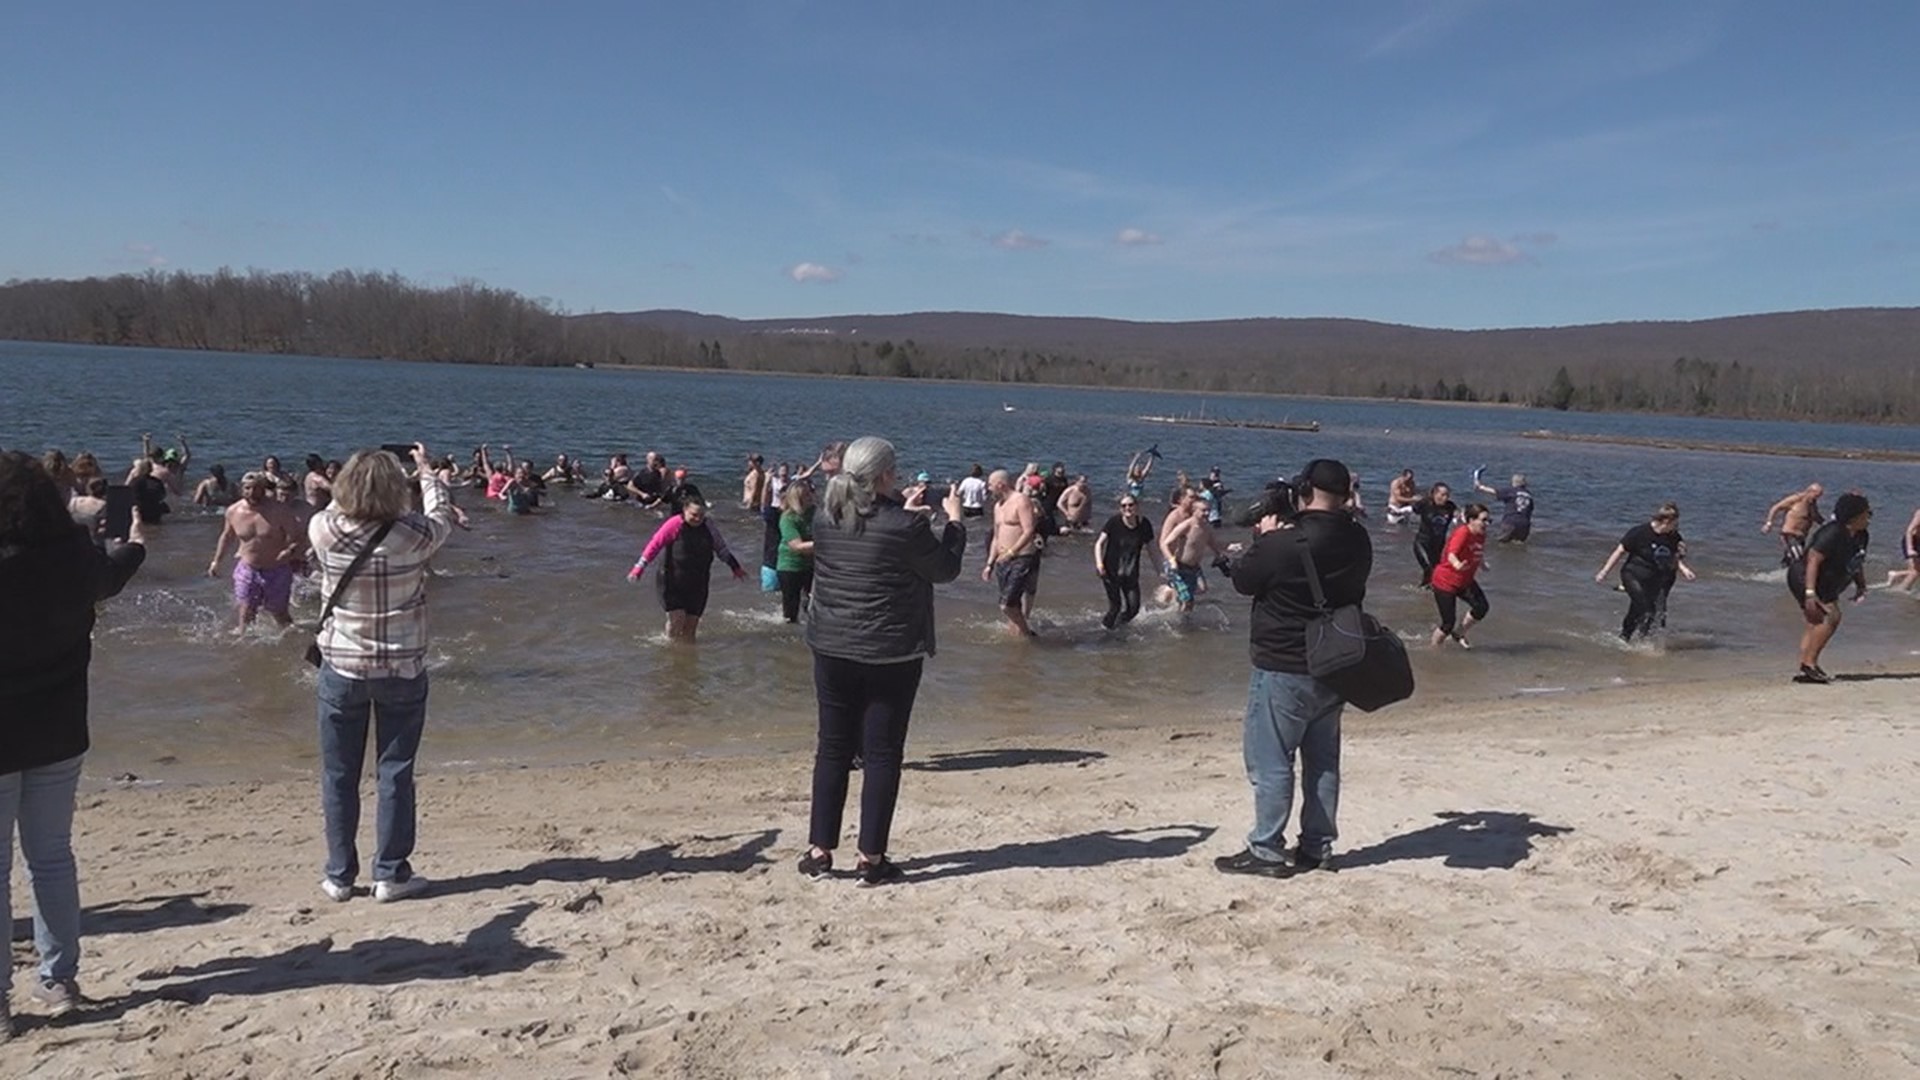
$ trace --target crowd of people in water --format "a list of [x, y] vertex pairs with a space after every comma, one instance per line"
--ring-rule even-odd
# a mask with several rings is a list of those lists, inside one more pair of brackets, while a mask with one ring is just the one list
[[[1108, 599], [1101, 625], [1112, 631], [1138, 617], [1148, 599], [1185, 614], [1209, 588], [1207, 569], [1224, 572], [1240, 546], [1221, 539], [1225, 526], [1249, 527], [1262, 513], [1297, 509], [1297, 492], [1288, 477], [1235, 502], [1217, 464], [1202, 475], [1176, 469], [1163, 504], [1151, 505], [1148, 487], [1162, 456], [1156, 444], [1133, 454], [1117, 478], [1115, 512], [1097, 522], [1094, 481], [1060, 463], [991, 470], [977, 462], [959, 480], [938, 483], [924, 470], [903, 481], [901, 495], [917, 512], [928, 513], [950, 490], [958, 499], [962, 522], [990, 517], [981, 579], [993, 583], [1010, 633], [1035, 637], [1032, 616], [1049, 539], [1071, 534], [1093, 535], [1092, 568]], [[281, 625], [289, 624], [293, 582], [312, 573], [306, 538], [312, 516], [326, 508], [343, 462], [309, 453], [297, 474], [272, 454], [235, 480], [217, 463], [196, 483], [186, 479], [194, 454], [184, 436], [163, 447], [146, 434], [122, 482], [116, 485], [93, 453], [45, 452], [43, 464], [70, 494], [72, 517], [105, 539], [111, 500], [126, 504], [117, 537], [148, 537], [181, 498], [225, 514], [207, 574], [232, 577], [234, 625], [243, 630], [262, 612]], [[717, 561], [739, 579], [754, 576], [749, 547], [729, 544], [708, 512], [714, 503], [684, 464], [671, 465], [661, 453], [613, 454], [599, 470], [564, 452], [544, 467], [506, 445], [481, 444], [464, 462], [449, 454], [432, 459], [427, 469], [451, 491], [470, 490], [514, 516], [546, 513], [559, 493], [648, 509], [663, 518], [628, 573], [637, 582], [650, 568], [671, 641], [694, 641], [709, 600], [708, 582]], [[1419, 588], [1430, 591], [1437, 613], [1429, 644], [1472, 648], [1468, 630], [1488, 617], [1492, 606], [1478, 578], [1487, 544], [1525, 545], [1532, 534], [1535, 500], [1526, 474], [1489, 484], [1484, 466], [1471, 474], [1474, 500], [1461, 504], [1445, 481], [1422, 486], [1408, 467], [1390, 479], [1380, 517], [1386, 525], [1407, 531]], [[1865, 499], [1854, 491], [1839, 497], [1830, 522], [1819, 506], [1825, 490], [1817, 482], [1770, 505], [1760, 527], [1780, 536], [1788, 587], [1807, 617], [1796, 679], [1827, 682], [1819, 656], [1842, 618], [1837, 595], [1852, 581], [1864, 596]], [[818, 489], [840, 469], [844, 443], [830, 443], [810, 462], [768, 462], [760, 452], [746, 456], [736, 505], [759, 522], [758, 551], [758, 580], [765, 591], [779, 594], [783, 621], [798, 624], [807, 610], [813, 582], [812, 526]], [[1618, 636], [1632, 643], [1666, 627], [1668, 598], [1678, 580], [1694, 580], [1677, 506], [1669, 501], [1625, 532], [1594, 577], [1604, 583], [1615, 574], [1627, 601]], [[1920, 509], [1900, 534], [1900, 560], [1885, 584], [1909, 592], [1920, 582]], [[1358, 521], [1370, 518], [1357, 477], [1343, 505]], [[457, 529], [471, 526], [465, 510], [449, 505]], [[410, 447], [385, 448], [404, 460]]]

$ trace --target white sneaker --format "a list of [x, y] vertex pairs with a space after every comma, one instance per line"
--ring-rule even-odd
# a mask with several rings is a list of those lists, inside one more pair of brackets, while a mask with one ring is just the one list
[[375, 883], [373, 895], [376, 902], [389, 902], [401, 900], [419, 895], [426, 891], [429, 883], [424, 877], [417, 874], [404, 881], [380, 881]]
[[346, 902], [353, 896], [354, 891], [352, 886], [335, 882], [329, 878], [323, 878], [320, 887], [325, 895], [334, 902]]

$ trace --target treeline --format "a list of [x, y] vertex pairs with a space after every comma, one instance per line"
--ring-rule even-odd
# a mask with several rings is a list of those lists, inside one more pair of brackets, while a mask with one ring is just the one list
[[23, 340], [304, 355], [545, 366], [611, 362], [655, 364], [672, 362], [681, 355], [679, 337], [642, 324], [580, 323], [546, 303], [473, 282], [438, 289], [422, 286], [395, 275], [342, 270], [323, 276], [304, 273], [252, 271], [243, 274], [224, 269], [212, 274], [156, 271], [89, 279], [12, 281], [0, 286], [0, 337]]
[[0, 286], [0, 338], [253, 352], [525, 365], [618, 364], [902, 378], [1509, 403], [1565, 410], [1627, 411], [1818, 420], [1920, 421], [1920, 311], [1900, 309], [1791, 313], [1702, 321], [1494, 331], [1439, 331], [1350, 320], [1261, 319], [1178, 324], [954, 313], [745, 322], [686, 312], [568, 315], [547, 302], [475, 283], [430, 289], [391, 274], [222, 272], [205, 275], [154, 272], [70, 281], [13, 281]]

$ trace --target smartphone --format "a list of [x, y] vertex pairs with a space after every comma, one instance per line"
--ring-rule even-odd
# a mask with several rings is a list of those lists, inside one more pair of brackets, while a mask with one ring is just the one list
[[403, 464], [411, 461], [414, 444], [410, 443], [386, 443], [381, 445], [380, 449], [393, 454], [400, 459]]
[[104, 535], [106, 539], [123, 541], [129, 538], [134, 515], [134, 498], [131, 488], [125, 485], [110, 485], [106, 492], [104, 514]]

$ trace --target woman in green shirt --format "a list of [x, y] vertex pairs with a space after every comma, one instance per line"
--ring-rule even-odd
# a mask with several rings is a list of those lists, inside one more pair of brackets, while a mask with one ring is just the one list
[[779, 521], [779, 539], [775, 567], [781, 593], [784, 619], [788, 623], [796, 623], [804, 602], [811, 594], [814, 574], [813, 563], [812, 518], [814, 511], [814, 499], [811, 485], [805, 481], [788, 484], [781, 500], [782, 511]]

